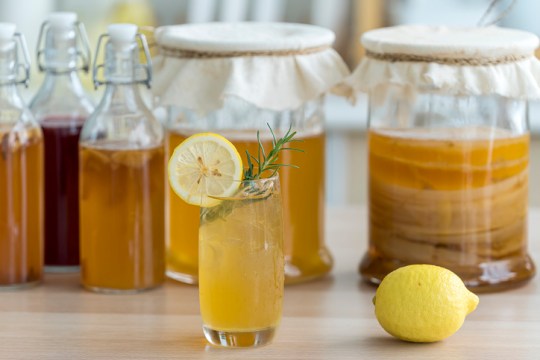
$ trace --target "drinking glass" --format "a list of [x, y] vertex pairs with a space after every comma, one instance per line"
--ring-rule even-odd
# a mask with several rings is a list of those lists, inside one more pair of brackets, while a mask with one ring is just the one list
[[284, 280], [283, 230], [281, 193], [278, 175], [268, 178], [240, 182], [238, 192], [233, 197], [222, 199], [221, 203], [213, 208], [201, 208], [199, 238], [199, 283], [200, 307], [206, 339], [212, 344], [228, 347], [245, 347], [263, 345], [271, 341], [281, 318]]

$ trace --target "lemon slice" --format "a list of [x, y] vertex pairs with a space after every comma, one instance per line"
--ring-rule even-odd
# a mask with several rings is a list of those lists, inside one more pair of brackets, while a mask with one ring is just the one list
[[242, 179], [243, 167], [241, 157], [234, 145], [223, 136], [213, 133], [200, 133], [189, 137], [176, 147], [168, 163], [168, 176], [170, 184], [175, 193], [187, 203], [203, 207], [211, 207], [219, 204], [221, 200], [215, 198], [230, 197], [236, 192]]

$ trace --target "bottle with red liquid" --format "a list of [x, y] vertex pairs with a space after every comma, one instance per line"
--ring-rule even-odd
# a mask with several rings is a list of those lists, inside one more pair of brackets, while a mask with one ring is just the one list
[[79, 192], [78, 169], [79, 165], [78, 148], [79, 135], [84, 122], [93, 111], [94, 107], [84, 90], [79, 77], [79, 71], [88, 72], [90, 55], [87, 37], [82, 23], [78, 22], [76, 13], [67, 12], [50, 13], [47, 20], [42, 24], [38, 42], [37, 61], [39, 69], [45, 73], [44, 82], [30, 104], [30, 108], [41, 126], [44, 138], [45, 174], [45, 271], [53, 272], [77, 271], [79, 267]]

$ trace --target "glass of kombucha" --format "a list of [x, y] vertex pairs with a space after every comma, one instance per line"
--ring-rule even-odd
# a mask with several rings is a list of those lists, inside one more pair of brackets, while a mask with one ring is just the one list
[[0, 23], [0, 225], [0, 290], [26, 287], [41, 282], [43, 269], [43, 144], [42, 133], [37, 123], [21, 98], [17, 87], [19, 82], [26, 82], [28, 78], [21, 80], [16, 78], [19, 66], [29, 67], [28, 58], [25, 64], [18, 62], [18, 51], [27, 52], [22, 36], [15, 33], [15, 24]]
[[140, 95], [138, 84], [141, 80], [136, 77], [140, 68], [145, 65], [150, 74], [149, 64], [139, 65], [139, 42], [146, 46], [145, 38], [137, 33], [137, 26], [128, 24], [114, 24], [109, 26], [107, 35], [102, 35], [101, 39], [107, 37], [104, 80], [94, 79], [96, 83], [106, 83], [106, 88], [102, 101], [85, 124], [81, 133], [80, 148], [80, 211], [81, 267], [82, 285], [92, 291], [110, 293], [132, 293], [157, 287], [163, 283], [165, 276], [164, 208], [165, 164], [162, 126], [146, 106]]
[[199, 257], [199, 295], [204, 334], [209, 342], [215, 345], [230, 347], [244, 347], [262, 345], [270, 342], [281, 319], [283, 296], [284, 274], [282, 204], [279, 177], [275, 176], [271, 178], [245, 181], [240, 184], [240, 191], [232, 197], [222, 201], [219, 205], [209, 208], [202, 208], [200, 212]]

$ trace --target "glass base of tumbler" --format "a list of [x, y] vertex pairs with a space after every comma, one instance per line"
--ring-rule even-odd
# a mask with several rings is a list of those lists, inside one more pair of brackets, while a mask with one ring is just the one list
[[225, 331], [214, 330], [207, 326], [203, 326], [203, 331], [207, 341], [213, 345], [225, 347], [252, 347], [261, 346], [269, 343], [273, 339], [275, 332], [275, 328], [269, 328], [260, 330], [243, 332]]
[[[449, 269], [455, 273], [462, 279], [469, 290], [479, 293], [497, 292], [521, 286], [528, 282], [535, 274], [535, 266], [531, 258], [527, 255], [523, 256], [517, 256], [501, 260], [480, 263], [474, 266], [465, 266], [446, 264], [434, 263], [434, 265], [438, 265]], [[368, 253], [364, 257], [359, 267], [359, 271], [363, 279], [373, 284], [378, 285], [387, 274], [401, 267], [412, 264], [393, 259], [387, 259], [380, 257], [374, 256]]]
[[32, 281], [28, 282], [11, 284], [7, 285], [0, 284], [0, 292], [3, 291], [23, 290], [24, 289], [31, 288], [41, 283], [41, 280], [35, 280], [37, 281]]
[[71, 273], [80, 272], [80, 266], [76, 265], [77, 266], [67, 266], [49, 265], [45, 265], [44, 269], [46, 273]]

